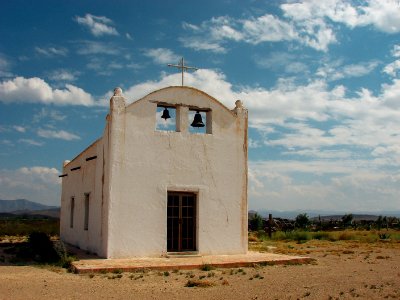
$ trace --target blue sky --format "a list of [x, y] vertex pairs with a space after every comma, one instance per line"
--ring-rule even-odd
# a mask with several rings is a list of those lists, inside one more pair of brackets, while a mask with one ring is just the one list
[[62, 161], [71, 159], [102, 134], [112, 90], [119, 85], [130, 103], [156, 89], [181, 83], [178, 70], [166, 67], [168, 63], [177, 64], [181, 56], [191, 65], [200, 69], [185, 75], [186, 84], [203, 90], [233, 109], [235, 100], [241, 99], [249, 111], [249, 208], [281, 210], [310, 209], [361, 212], [400, 210], [400, 4], [399, 0], [343, 1], [338, 0], [282, 1], [4, 1], [0, 13], [0, 199], [25, 198], [47, 204], [59, 205], [60, 180], [57, 176], [60, 172]]

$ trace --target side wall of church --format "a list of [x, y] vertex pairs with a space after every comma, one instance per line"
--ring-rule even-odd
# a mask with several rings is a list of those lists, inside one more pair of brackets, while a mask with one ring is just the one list
[[[107, 258], [117, 258], [139, 256], [156, 256], [165, 255], [167, 251], [167, 192], [190, 192], [197, 195], [197, 212], [196, 249], [201, 255], [247, 253], [247, 110], [239, 108], [231, 112], [214, 99], [198, 90], [186, 87], [170, 87], [150, 94], [144, 98], [111, 115], [111, 130], [110, 183], [110, 200], [108, 226]], [[156, 116], [157, 105], [171, 105], [176, 109], [177, 119], [176, 131], [158, 131], [155, 124], [161, 116]], [[208, 133], [189, 133], [189, 111], [193, 109], [207, 110]]]
[[104, 207], [104, 193], [103, 186], [104, 178], [104, 144], [102, 138], [90, 146], [73, 160], [64, 164], [63, 169], [63, 174], [68, 175], [62, 178], [61, 212], [60, 223], [60, 236], [63, 241], [76, 246], [80, 248], [102, 256], [106, 255], [105, 237], [106, 210]]

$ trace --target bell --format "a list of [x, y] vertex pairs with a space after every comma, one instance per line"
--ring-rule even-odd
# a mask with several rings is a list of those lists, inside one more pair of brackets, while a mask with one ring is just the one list
[[193, 127], [203, 127], [205, 126], [202, 120], [202, 117], [198, 110], [194, 117], [193, 121], [191, 125]]
[[170, 118], [171, 118], [169, 112], [167, 108], [165, 107], [163, 111], [163, 113], [161, 117], [162, 118], [165, 120], [166, 120]]

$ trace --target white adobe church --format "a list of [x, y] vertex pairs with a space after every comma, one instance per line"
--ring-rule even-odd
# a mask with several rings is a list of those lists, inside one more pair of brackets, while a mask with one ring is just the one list
[[[231, 110], [209, 95], [197, 89], [185, 86], [172, 86], [155, 91], [128, 106], [120, 88], [116, 88], [110, 100], [110, 109], [103, 135], [71, 161], [65, 161], [63, 165], [62, 182], [60, 235], [63, 241], [106, 258], [159, 257], [174, 253], [195, 253], [199, 255], [240, 254], [247, 252], [247, 151], [247, 131], [248, 115], [240, 100], [235, 103], [236, 107]], [[159, 122], [171, 124], [170, 130], [160, 130]]]

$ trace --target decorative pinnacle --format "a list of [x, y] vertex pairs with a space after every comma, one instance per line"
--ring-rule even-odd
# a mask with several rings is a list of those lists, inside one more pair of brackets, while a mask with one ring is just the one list
[[235, 100], [235, 104], [236, 108], [243, 108], [243, 104], [241, 100], [237, 100], [236, 102]]
[[114, 96], [122, 96], [122, 89], [120, 87], [116, 87], [114, 90]]

